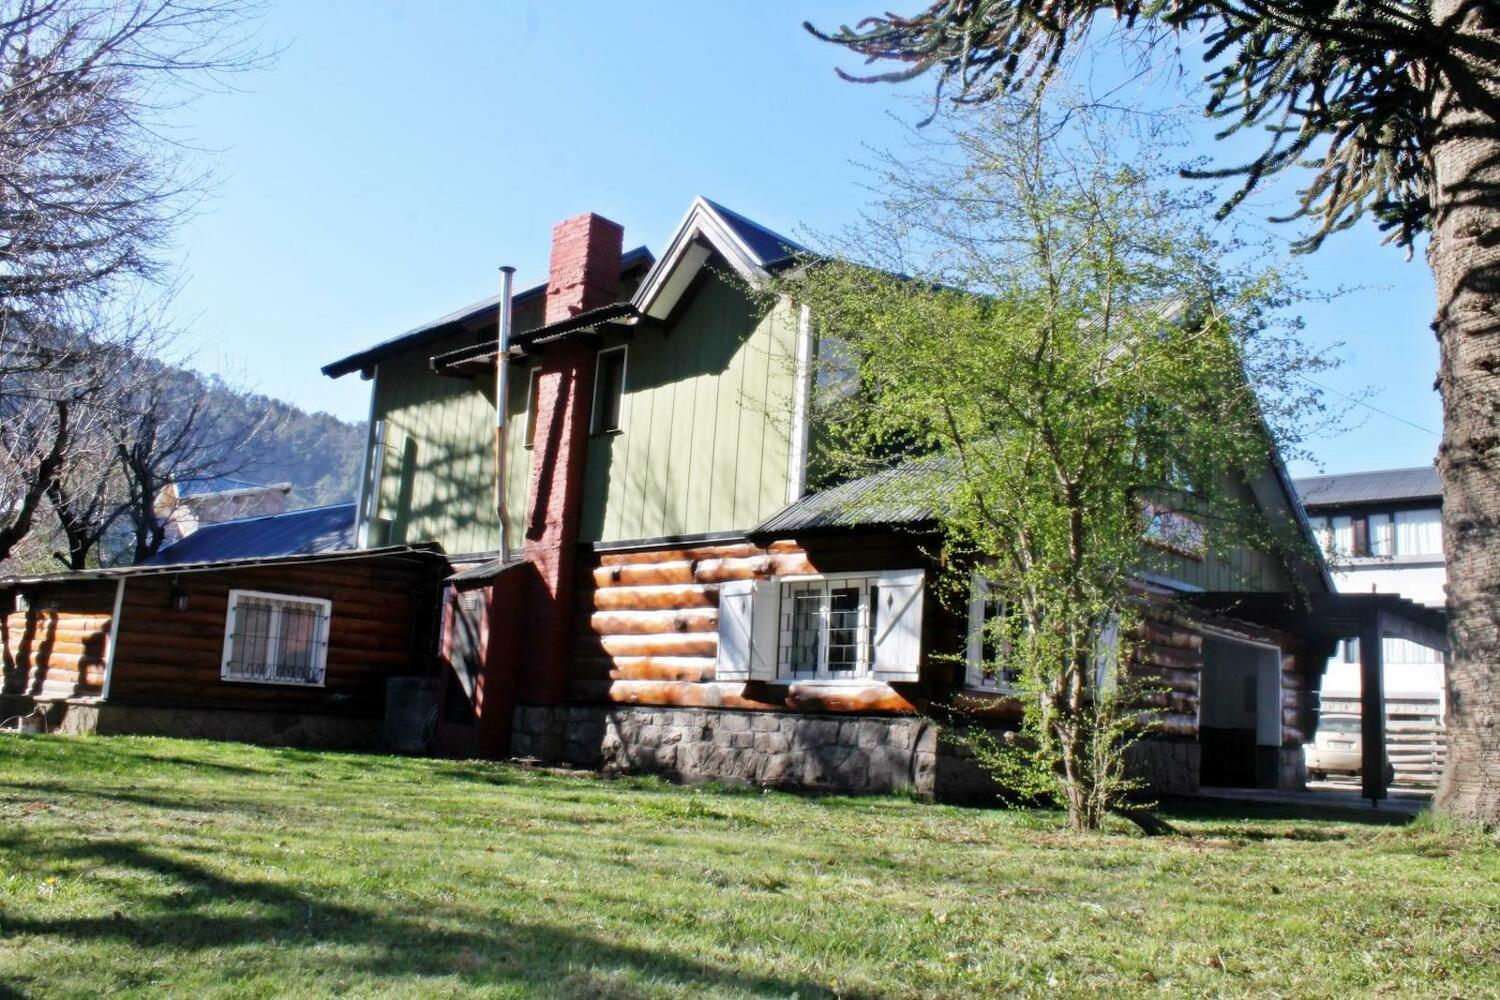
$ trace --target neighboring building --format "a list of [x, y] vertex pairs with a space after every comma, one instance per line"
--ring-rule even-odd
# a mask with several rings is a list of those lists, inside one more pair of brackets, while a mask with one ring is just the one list
[[22, 715], [40, 707], [50, 728], [70, 732], [161, 734], [327, 747], [374, 748], [381, 746], [387, 682], [391, 677], [427, 676], [431, 670], [435, 608], [448, 562], [431, 546], [399, 546], [353, 551], [354, 506], [347, 504], [207, 525], [137, 566], [0, 580], [1, 718]]
[[[1441, 525], [1442, 489], [1436, 470], [1426, 467], [1307, 477], [1295, 483], [1340, 593], [1394, 593], [1429, 607], [1442, 608], [1446, 600], [1446, 576]], [[1386, 638], [1383, 650], [1385, 695], [1392, 736], [1390, 751], [1401, 777], [1432, 782], [1441, 770], [1443, 747], [1441, 725], [1446, 712], [1445, 666], [1442, 652], [1405, 639]], [[1360, 701], [1361, 689], [1358, 642], [1342, 642], [1329, 663], [1322, 690], [1324, 712], [1347, 712]]]
[[201, 525], [260, 515], [273, 515], [283, 512], [292, 487], [290, 483], [261, 484], [229, 477], [213, 478], [168, 484], [159, 494], [155, 503], [155, 513], [165, 521], [164, 544], [170, 545], [192, 534]]

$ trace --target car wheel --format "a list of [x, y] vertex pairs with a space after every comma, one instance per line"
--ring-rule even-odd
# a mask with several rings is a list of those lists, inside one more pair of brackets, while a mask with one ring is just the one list
[[1313, 781], [1320, 781], [1324, 780], [1326, 776], [1322, 771], [1316, 770], [1311, 770], [1309, 773], [1309, 779]]

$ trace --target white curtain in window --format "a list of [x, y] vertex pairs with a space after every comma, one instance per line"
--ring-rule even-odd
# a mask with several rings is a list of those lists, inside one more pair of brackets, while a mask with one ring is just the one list
[[1308, 520], [1315, 542], [1324, 553], [1328, 554], [1331, 541], [1329, 531], [1328, 518], [1319, 516], [1310, 516]]
[[1394, 531], [1391, 516], [1387, 514], [1370, 514], [1368, 520], [1369, 554], [1373, 556], [1389, 556], [1393, 554]]
[[1443, 663], [1443, 658], [1441, 652], [1405, 639], [1397, 638], [1384, 638], [1383, 643], [1383, 658], [1386, 663], [1417, 664], [1428, 664]]
[[1336, 516], [1331, 519], [1331, 534], [1332, 546], [1329, 554], [1340, 557], [1347, 557], [1352, 554], [1354, 547], [1353, 522], [1350, 516]]
[[1440, 511], [1436, 509], [1413, 510], [1395, 513], [1395, 533], [1396, 555], [1441, 555], [1443, 551], [1441, 531]]

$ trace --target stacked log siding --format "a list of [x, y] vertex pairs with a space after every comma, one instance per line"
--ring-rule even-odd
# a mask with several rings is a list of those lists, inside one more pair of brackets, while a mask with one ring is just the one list
[[569, 691], [575, 700], [659, 706], [736, 708], [761, 711], [795, 709], [807, 711], [909, 713], [916, 710], [916, 693], [876, 681], [860, 684], [767, 683], [717, 680], [716, 672], [719, 585], [729, 581], [809, 574], [915, 567], [923, 564], [911, 539], [887, 535], [878, 540], [826, 542], [806, 545], [790, 540], [776, 540], [763, 546], [745, 542], [590, 553], [578, 595]]
[[56, 588], [35, 594], [25, 610], [17, 610], [0, 617], [0, 637], [3, 641], [3, 682], [0, 686], [0, 694], [52, 698], [92, 697], [102, 692], [109, 638], [114, 586], [110, 583], [81, 588]]

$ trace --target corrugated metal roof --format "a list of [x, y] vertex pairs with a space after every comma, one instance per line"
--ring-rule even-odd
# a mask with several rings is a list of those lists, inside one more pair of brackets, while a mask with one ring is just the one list
[[1430, 466], [1299, 478], [1294, 482], [1303, 506], [1314, 508], [1397, 501], [1442, 499], [1441, 482], [1435, 469]]
[[909, 462], [859, 478], [802, 498], [764, 521], [751, 533], [755, 535], [823, 529], [925, 523], [937, 518], [934, 509], [922, 498], [934, 496], [934, 482], [939, 484], [951, 478], [950, 459], [926, 459]]
[[[324, 375], [335, 378], [370, 366], [387, 357], [410, 350], [441, 335], [451, 326], [488, 319], [498, 312], [500, 296], [496, 294], [429, 322], [420, 325], [364, 350], [325, 365], [321, 370]], [[655, 258], [644, 245], [623, 253], [621, 259], [622, 272], [642, 262], [651, 263]], [[512, 294], [512, 306], [520, 305], [545, 293], [547, 285], [543, 284]]]
[[343, 551], [355, 548], [355, 504], [348, 503], [206, 524], [175, 544], [164, 548], [139, 565], [154, 566]]
[[527, 564], [527, 560], [521, 559], [509, 560], [495, 559], [484, 562], [448, 576], [444, 581], [462, 590], [484, 585], [510, 570]]

